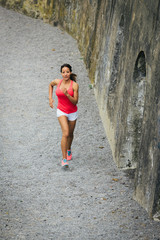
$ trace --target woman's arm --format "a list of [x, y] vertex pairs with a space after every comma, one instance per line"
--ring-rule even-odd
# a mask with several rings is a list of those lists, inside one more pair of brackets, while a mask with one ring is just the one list
[[53, 95], [53, 87], [57, 85], [58, 84], [60, 80], [58, 79], [56, 79], [52, 81], [49, 85], [49, 104], [51, 108], [54, 108], [54, 104], [53, 106], [54, 101], [52, 97]]
[[73, 97], [70, 95], [69, 94], [67, 91], [67, 90], [65, 87], [63, 90], [64, 93], [73, 104], [76, 105], [78, 103], [79, 93], [79, 85], [77, 83], [73, 82], [73, 86], [74, 96]]

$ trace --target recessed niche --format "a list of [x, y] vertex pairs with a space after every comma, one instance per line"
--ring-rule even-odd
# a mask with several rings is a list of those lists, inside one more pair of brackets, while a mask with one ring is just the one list
[[133, 77], [134, 81], [137, 81], [138, 79], [146, 77], [146, 64], [145, 55], [143, 51], [141, 51], [138, 55], [135, 65]]

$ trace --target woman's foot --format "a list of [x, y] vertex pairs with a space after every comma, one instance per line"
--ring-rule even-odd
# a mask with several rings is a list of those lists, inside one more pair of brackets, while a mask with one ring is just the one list
[[61, 165], [62, 163], [62, 167], [68, 167], [69, 165], [68, 166], [68, 161], [65, 159], [63, 159]]
[[67, 161], [70, 161], [72, 158], [72, 154], [71, 150], [67, 150]]

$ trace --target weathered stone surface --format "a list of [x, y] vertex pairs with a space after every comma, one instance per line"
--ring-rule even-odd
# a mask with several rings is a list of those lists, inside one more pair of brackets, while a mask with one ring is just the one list
[[113, 156], [119, 168], [136, 168], [135, 187], [135, 199], [148, 211], [150, 215], [157, 214], [160, 210], [160, 137], [160, 70], [159, 66], [160, 58], [160, 4], [159, 0], [124, 1], [82, 0], [40, 1], [30, 2], [28, 1], [2, 0], [0, 4], [20, 10], [28, 15], [35, 17], [40, 17], [56, 25], [59, 24], [77, 40], [89, 73], [90, 80], [93, 85], [101, 117], [112, 149]]

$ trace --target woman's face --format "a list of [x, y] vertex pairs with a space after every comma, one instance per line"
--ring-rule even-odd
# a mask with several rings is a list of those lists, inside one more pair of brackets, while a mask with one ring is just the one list
[[62, 70], [61, 75], [62, 73], [63, 80], [67, 81], [68, 80], [70, 79], [71, 72], [69, 68], [67, 67], [63, 67]]

